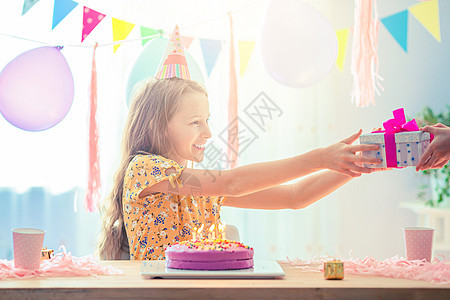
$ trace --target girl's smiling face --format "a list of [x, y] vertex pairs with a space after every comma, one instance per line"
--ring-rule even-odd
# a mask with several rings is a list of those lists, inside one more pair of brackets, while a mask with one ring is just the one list
[[203, 161], [206, 141], [212, 136], [208, 124], [208, 119], [210, 115], [208, 99], [206, 95], [202, 93], [192, 91], [183, 94], [180, 99], [180, 105], [178, 110], [173, 116], [168, 125], [168, 131], [172, 145], [172, 149], [167, 158], [174, 160], [179, 164], [185, 166], [188, 160], [199, 162]]

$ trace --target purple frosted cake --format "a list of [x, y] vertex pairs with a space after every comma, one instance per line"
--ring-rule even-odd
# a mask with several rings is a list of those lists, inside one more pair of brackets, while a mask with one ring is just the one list
[[204, 239], [202, 240], [191, 240], [180, 242], [166, 248], [165, 252], [166, 260], [166, 267], [176, 269], [201, 270], [229, 270], [253, 268], [253, 257], [254, 253], [253, 248], [246, 246], [240, 242], [220, 239]]

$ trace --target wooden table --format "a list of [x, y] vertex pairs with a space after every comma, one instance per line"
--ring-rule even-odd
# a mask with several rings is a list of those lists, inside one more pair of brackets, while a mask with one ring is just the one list
[[317, 272], [304, 272], [287, 263], [279, 262], [287, 275], [281, 279], [245, 279], [241, 280], [233, 279], [190, 279], [186, 280], [172, 279], [142, 279], [140, 275], [140, 261], [102, 261], [103, 264], [111, 265], [123, 271], [123, 275], [79, 277], [54, 277], [38, 279], [12, 279], [0, 280], [0, 299], [79, 299], [102, 298], [106, 299], [119, 298], [123, 299], [142, 298], [169, 299], [337, 299], [450, 299], [450, 285], [438, 285], [425, 282], [374, 276], [356, 275], [345, 275], [344, 280], [325, 280], [322, 273]]

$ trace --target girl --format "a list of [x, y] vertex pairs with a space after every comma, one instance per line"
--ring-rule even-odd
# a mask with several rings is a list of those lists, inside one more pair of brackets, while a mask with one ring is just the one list
[[[212, 136], [208, 126], [209, 106], [206, 91], [194, 81], [174, 77], [169, 79], [148, 79], [136, 92], [131, 105], [122, 140], [122, 159], [115, 177], [113, 190], [104, 203], [102, 219], [102, 232], [98, 249], [101, 259], [121, 259], [128, 250], [131, 259], [164, 259], [164, 248], [176, 242], [191, 239], [191, 229], [202, 225], [206, 228], [220, 221], [219, 211], [222, 205], [244, 208], [273, 209], [299, 209], [307, 206], [329, 194], [353, 178], [372, 171], [368, 168], [362, 167], [362, 163], [380, 163], [378, 159], [364, 157], [355, 153], [365, 150], [376, 150], [378, 145], [350, 145], [361, 135], [361, 130], [343, 141], [293, 157], [276, 161], [248, 165], [224, 171], [191, 169], [186, 167], [188, 161], [201, 162], [204, 155], [205, 143]], [[288, 181], [324, 169], [329, 169], [307, 177], [291, 185], [280, 185]]]

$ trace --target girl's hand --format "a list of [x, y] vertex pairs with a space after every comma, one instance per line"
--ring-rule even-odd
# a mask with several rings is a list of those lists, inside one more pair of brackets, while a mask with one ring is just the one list
[[361, 151], [377, 150], [380, 146], [373, 144], [351, 145], [358, 139], [362, 132], [361, 128], [358, 132], [347, 138], [339, 142], [322, 149], [321, 157], [322, 167], [345, 174], [352, 177], [357, 177], [361, 176], [361, 173], [369, 173], [373, 172], [373, 168], [367, 168], [362, 166], [363, 163], [372, 163], [376, 164], [381, 163], [381, 159], [372, 158], [356, 154]]

